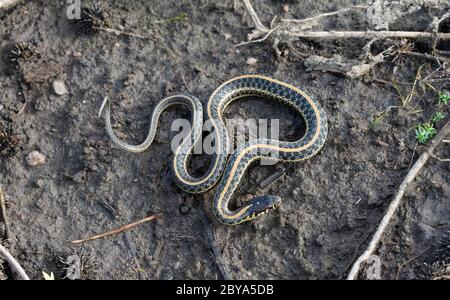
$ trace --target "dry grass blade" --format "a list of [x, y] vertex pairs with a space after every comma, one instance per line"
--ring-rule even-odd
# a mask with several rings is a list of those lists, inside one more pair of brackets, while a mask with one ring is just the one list
[[151, 216], [150, 216], [140, 220], [121, 227], [117, 228], [107, 232], [89, 237], [89, 238], [78, 240], [72, 241], [71, 244], [78, 245], [86, 242], [95, 240], [103, 238], [109, 236], [118, 234], [127, 231], [144, 223], [146, 223], [155, 220], [160, 216], [156, 215], [153, 215]]

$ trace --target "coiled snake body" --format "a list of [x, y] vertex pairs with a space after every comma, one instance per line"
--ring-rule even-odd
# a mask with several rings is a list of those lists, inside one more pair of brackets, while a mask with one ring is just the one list
[[[151, 120], [150, 129], [145, 141], [139, 145], [130, 145], [120, 140], [114, 133], [111, 124], [109, 99], [105, 98], [99, 113], [105, 112], [106, 131], [115, 145], [127, 151], [134, 152], [141, 152], [147, 150], [155, 137], [158, 120], [162, 112], [172, 105], [183, 105], [190, 109], [192, 116], [192, 129], [189, 135], [176, 150], [173, 162], [173, 168], [177, 185], [182, 189], [190, 193], [202, 193], [212, 188], [220, 181], [213, 202], [213, 210], [217, 218], [223, 223], [232, 225], [237, 224], [250, 220], [279, 206], [281, 202], [281, 197], [268, 195], [254, 198], [238, 209], [231, 211], [229, 207], [229, 202], [245, 171], [253, 161], [264, 158], [285, 162], [294, 162], [308, 159], [317, 153], [325, 143], [328, 128], [326, 114], [319, 103], [297, 88], [288, 84], [268, 77], [257, 75], [244, 75], [229, 80], [216, 89], [209, 99], [207, 107], [207, 114], [214, 129], [215, 141], [215, 153], [208, 172], [200, 178], [193, 178], [188, 171], [188, 160], [196, 143], [201, 140], [203, 127], [203, 111], [201, 103], [196, 97], [184, 94], [171, 96], [161, 100], [154, 110]], [[306, 132], [302, 138], [293, 142], [286, 142], [269, 139], [257, 139], [251, 140], [240, 146], [229, 155], [230, 139], [223, 118], [223, 113], [227, 106], [235, 100], [251, 96], [259, 96], [286, 104], [302, 115], [306, 124]]]

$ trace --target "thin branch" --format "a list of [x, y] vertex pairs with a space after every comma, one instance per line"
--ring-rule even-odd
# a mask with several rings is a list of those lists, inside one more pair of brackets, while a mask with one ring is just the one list
[[444, 159], [437, 156], [433, 154], [432, 157], [436, 159], [441, 162], [450, 162], [450, 159]]
[[125, 232], [141, 224], [149, 222], [154, 220], [158, 218], [160, 216], [156, 215], [151, 215], [153, 216], [150, 216], [140, 220], [118, 228], [112, 230], [101, 234], [95, 235], [85, 239], [77, 240], [71, 242], [71, 244], [78, 245], [86, 242], [95, 240], [109, 236]]
[[400, 265], [397, 271], [396, 280], [398, 280], [400, 276], [400, 274], [403, 268], [404, 267], [408, 264], [412, 262], [420, 257], [431, 249], [432, 247], [430, 246], [420, 253], [414, 257], [406, 261]]
[[435, 36], [439, 39], [444, 40], [450, 40], [450, 33], [434, 33], [426, 32], [404, 31], [376, 31], [369, 30], [365, 31], [281, 31], [280, 34], [303, 38], [315, 38], [336, 39], [359, 38], [371, 39], [376, 38], [399, 38], [410, 39], [427, 38], [431, 38]]
[[103, 27], [92, 27], [92, 29], [102, 31], [104, 31], [108, 33], [112, 33], [117, 35], [128, 36], [137, 38], [142, 39], [149, 39], [149, 37], [133, 33], [121, 31], [116, 29], [109, 28]]
[[206, 215], [202, 211], [200, 214], [200, 218], [203, 224], [205, 231], [206, 236], [209, 243], [210, 250], [213, 258], [218, 268], [223, 280], [229, 280], [230, 277], [227, 272], [223, 262], [221, 253], [217, 245], [214, 233], [211, 222], [209, 220]]
[[0, 184], [0, 206], [2, 214], [2, 218], [5, 225], [6, 237], [6, 239], [9, 239], [11, 237], [10, 233], [11, 233], [9, 224], [9, 220], [7, 215], [6, 204], [3, 190]]
[[420, 171], [441, 141], [450, 133], [450, 120], [444, 126], [436, 137], [430, 142], [429, 147], [426, 152], [423, 153], [409, 171], [407, 175], [401, 184], [397, 193], [394, 199], [389, 206], [387, 212], [381, 221], [368, 247], [362, 255], [358, 259], [353, 266], [347, 278], [349, 280], [353, 280], [357, 279], [362, 263], [366, 261], [375, 251], [380, 241], [382, 236], [399, 206], [406, 189]]
[[8, 9], [16, 5], [23, 0], [0, 0], [0, 9]]
[[268, 31], [267, 32], [263, 37], [255, 40], [254, 39], [244, 42], [242, 42], [236, 45], [236, 47], [238, 47], [254, 43], [260, 43], [266, 40], [272, 34], [279, 29], [280, 29], [281, 26], [276, 26], [278, 27], [273, 28]]
[[309, 23], [313, 23], [318, 20], [322, 18], [323, 18], [336, 15], [343, 14], [355, 9], [366, 9], [370, 6], [364, 5], [356, 5], [351, 7], [331, 12], [320, 14], [315, 16], [302, 19], [298, 20], [299, 19], [282, 19], [282, 21], [290, 23], [299, 24]]
[[[450, 33], [430, 32], [400, 31], [374, 31], [370, 30], [364, 31], [304, 31], [306, 24], [309, 28], [313, 27], [315, 22], [321, 18], [338, 14], [343, 13], [355, 8], [362, 8], [365, 6], [356, 6], [351, 8], [339, 10], [334, 12], [327, 13], [301, 20], [285, 19], [281, 21], [281, 26], [278, 26], [272, 29], [269, 29], [262, 24], [259, 18], [249, 0], [243, 0], [246, 8], [253, 22], [256, 29], [250, 36], [250, 41], [239, 44], [240, 45], [245, 45], [254, 42], [261, 42], [267, 39], [270, 35], [275, 34], [285, 36], [290, 36], [300, 38], [313, 38], [336, 39], [359, 38], [371, 39], [378, 38], [402, 38], [407, 39], [430, 38], [437, 40], [450, 40]], [[264, 36], [263, 38], [258, 38]]]
[[432, 60], [436, 62], [440, 65], [447, 62], [450, 62], [450, 58], [428, 54], [426, 53], [422, 53], [410, 51], [398, 51], [397, 53], [415, 56]]
[[269, 29], [262, 24], [258, 16], [250, 2], [250, 0], [243, 0], [245, 6], [255, 26], [255, 27], [258, 31], [265, 32], [269, 31]]
[[24, 270], [14, 257], [13, 257], [5, 247], [0, 244], [0, 256], [4, 258], [9, 264], [14, 274], [15, 274], [19, 275], [22, 280], [30, 280], [28, 276]]

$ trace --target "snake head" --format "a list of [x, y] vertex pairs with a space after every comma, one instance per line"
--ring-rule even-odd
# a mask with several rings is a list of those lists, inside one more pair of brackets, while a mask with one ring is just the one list
[[280, 206], [281, 202], [281, 197], [277, 196], [269, 195], [266, 195], [262, 196], [256, 197], [249, 201], [250, 206], [251, 206], [247, 212], [248, 216], [244, 219], [244, 221], [248, 221], [275, 209]]

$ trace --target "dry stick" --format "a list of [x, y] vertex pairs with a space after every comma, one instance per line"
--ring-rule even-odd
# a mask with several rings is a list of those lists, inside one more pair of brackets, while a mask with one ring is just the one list
[[442, 40], [450, 40], [450, 33], [434, 33], [426, 32], [404, 31], [376, 31], [369, 30], [365, 31], [280, 31], [281, 34], [293, 36], [303, 38], [324, 38], [328, 39], [355, 38], [365, 38], [369, 39], [378, 38], [401, 38], [408, 39], [429, 38], [436, 37]]
[[9, 220], [7, 215], [6, 204], [4, 194], [2, 188], [0, 184], [0, 206], [2, 214], [2, 218], [5, 225], [6, 237], [6, 239], [9, 239], [11, 230], [10, 232]]
[[255, 26], [258, 31], [265, 32], [269, 31], [269, 29], [264, 26], [261, 22], [258, 16], [250, 2], [250, 0], [243, 0], [245, 6]]
[[[282, 26], [278, 26], [276, 30], [270, 30], [262, 24], [259, 18], [249, 0], [244, 0], [244, 4], [254, 23], [257, 33], [251, 34], [254, 38], [266, 35], [263, 39], [253, 40], [253, 42], [260, 42], [268, 38], [267, 33], [271, 34], [276, 33], [281, 35], [292, 36], [300, 38], [321, 38], [332, 39], [355, 38], [365, 38], [369, 39], [378, 38], [403, 38], [407, 39], [430, 38], [445, 40], [450, 40], [450, 33], [429, 32], [397, 31], [370, 31], [372, 30], [364, 31], [305, 31], [301, 29], [304, 24], [303, 20], [282, 20]], [[329, 13], [310, 18], [308, 19], [313, 19], [340, 13], [340, 11]], [[241, 43], [242, 44], [248, 44], [252, 41]]]
[[116, 29], [109, 28], [103, 27], [92, 27], [92, 29], [102, 31], [104, 31], [108, 33], [112, 33], [118, 35], [128, 36], [137, 38], [142, 39], [149, 39], [149, 37], [133, 33], [121, 31]]
[[387, 212], [381, 221], [368, 247], [362, 255], [358, 259], [353, 266], [347, 278], [349, 280], [356, 280], [362, 263], [366, 261], [375, 251], [380, 241], [382, 236], [400, 204], [406, 189], [413, 180], [432, 154], [441, 141], [450, 133], [450, 121], [448, 121], [441, 130], [439, 134], [434, 138], [430, 142], [429, 148], [419, 158], [410, 170], [401, 184], [397, 193], [394, 199], [389, 206]]
[[224, 264], [222, 260], [222, 256], [220, 251], [218, 248], [215, 237], [214, 232], [212, 228], [212, 224], [211, 223], [203, 211], [200, 214], [200, 218], [203, 224], [208, 242], [209, 242], [210, 250], [213, 258], [219, 270], [223, 280], [229, 280], [230, 278], [225, 268]]
[[336, 15], [343, 14], [352, 10], [357, 9], [366, 9], [370, 6], [364, 5], [356, 5], [351, 7], [342, 9], [336, 11], [320, 14], [315, 16], [297, 20], [298, 19], [282, 19], [283, 22], [291, 22], [297, 24], [312, 23], [312, 22], [317, 20], [323, 18]]
[[439, 157], [435, 155], [433, 155], [431, 156], [441, 162], [450, 162], [450, 159], [444, 159]]
[[0, 9], [7, 9], [12, 7], [22, 1], [23, 0], [0, 0]]
[[403, 54], [415, 56], [428, 59], [435, 61], [440, 65], [447, 62], [450, 62], [450, 58], [440, 56], [430, 55], [432, 54], [423, 53], [408, 51], [400, 51], [397, 53]]
[[95, 235], [91, 237], [85, 239], [72, 241], [73, 242], [70, 243], [75, 245], [95, 240], [109, 236], [121, 233], [129, 230], [141, 224], [149, 222], [154, 220], [158, 218], [160, 216], [156, 215], [152, 215], [152, 216], [147, 217], [138, 221], [112, 230], [101, 234]]
[[432, 248], [431, 246], [430, 246], [420, 253], [414, 257], [408, 260], [400, 265], [397, 271], [396, 280], [398, 280], [401, 272], [403, 268], [404, 267], [408, 264], [412, 262], [420, 257]]
[[22, 280], [30, 280], [28, 276], [24, 270], [21, 266], [8, 251], [5, 247], [0, 244], [0, 256], [4, 258], [9, 264], [14, 274], [15, 274], [19, 275]]

